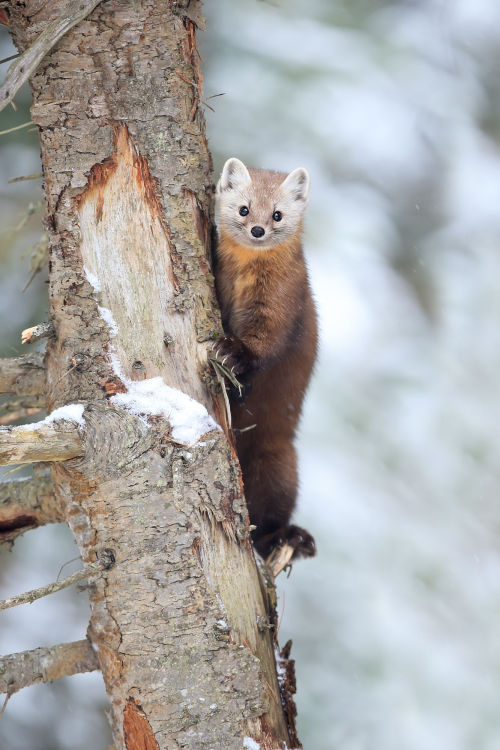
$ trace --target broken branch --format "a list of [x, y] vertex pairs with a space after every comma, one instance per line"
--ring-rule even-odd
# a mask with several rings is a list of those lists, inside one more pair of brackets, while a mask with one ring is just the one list
[[43, 647], [4, 656], [0, 660], [0, 693], [5, 693], [9, 696], [23, 688], [37, 683], [46, 682], [75, 674], [98, 670], [99, 666], [96, 654], [88, 640], [81, 640], [49, 647]]
[[43, 353], [34, 353], [28, 355], [12, 358], [0, 359], [0, 393], [14, 393], [21, 396], [32, 395], [39, 395], [44, 392], [45, 384], [45, 369], [43, 363]]
[[20, 534], [30, 529], [49, 523], [55, 523], [65, 519], [53, 491], [52, 482], [48, 472], [33, 475], [30, 479], [0, 483], [0, 542], [11, 541]]
[[45, 323], [38, 324], [22, 331], [21, 338], [21, 344], [30, 344], [37, 340], [41, 338], [47, 338], [51, 336], [53, 332], [53, 328], [52, 324], [48, 322], [43, 322]]
[[0, 610], [4, 610], [16, 606], [28, 603], [30, 604], [39, 599], [68, 587], [80, 581], [96, 575], [106, 568], [110, 567], [110, 563], [109, 556], [104, 555], [102, 559], [93, 563], [88, 563], [80, 570], [65, 578], [47, 585], [0, 601]]
[[99, 4], [100, 0], [75, 0], [69, 4], [65, 11], [49, 24], [30, 47], [25, 50], [22, 55], [13, 62], [8, 70], [5, 82], [0, 89], [0, 111], [12, 100], [24, 82], [34, 73], [41, 61], [63, 35], [83, 19]]
[[54, 422], [42, 422], [14, 427], [0, 428], [0, 465], [49, 461], [63, 461], [83, 454], [83, 444], [77, 427], [77, 423], [70, 420], [62, 419]]

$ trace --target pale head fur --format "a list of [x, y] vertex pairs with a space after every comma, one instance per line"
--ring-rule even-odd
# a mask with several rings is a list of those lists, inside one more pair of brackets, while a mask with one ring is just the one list
[[[303, 214], [308, 202], [309, 186], [309, 176], [306, 169], [299, 167], [287, 175], [279, 172], [248, 168], [238, 158], [230, 158], [225, 162], [216, 190], [216, 211], [219, 231], [229, 236], [236, 244], [256, 250], [269, 250], [287, 242], [301, 233]], [[261, 227], [265, 233], [259, 237], [253, 236], [250, 230]], [[239, 213], [242, 207], [248, 208], [248, 214], [243, 216]], [[281, 215], [281, 219], [277, 221], [272, 216], [278, 211]]]

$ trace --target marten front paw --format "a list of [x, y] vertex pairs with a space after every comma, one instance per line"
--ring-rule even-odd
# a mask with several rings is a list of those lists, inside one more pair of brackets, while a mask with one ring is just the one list
[[247, 373], [250, 368], [250, 359], [248, 351], [240, 339], [229, 334], [219, 337], [215, 342], [213, 346], [217, 361], [237, 377]]

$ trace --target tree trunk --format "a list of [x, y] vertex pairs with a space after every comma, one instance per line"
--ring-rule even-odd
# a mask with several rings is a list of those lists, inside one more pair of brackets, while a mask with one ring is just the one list
[[[42, 459], [31, 453], [29, 460], [60, 459], [51, 464], [53, 488], [86, 563], [111, 553], [115, 565], [88, 584], [91, 606], [90, 639], [95, 646], [110, 700], [115, 745], [118, 749], [243, 748], [245, 737], [258, 741], [262, 749], [298, 745], [293, 726], [293, 705], [278, 684], [266, 589], [254, 563], [241, 480], [220, 394], [211, 397], [211, 377], [205, 365], [207, 342], [221, 330], [210, 272], [210, 251], [212, 182], [201, 104], [202, 81], [194, 31], [203, 23], [199, 1], [113, 0], [101, 4], [55, 44], [30, 80], [33, 92], [32, 120], [39, 126], [47, 206], [46, 225], [50, 238], [50, 318], [54, 332], [48, 343], [45, 361], [47, 411], [70, 404], [84, 404], [84, 426], [75, 427], [71, 410], [28, 434], [49, 434]], [[9, 9], [11, 29], [18, 48], [24, 49], [64, 10], [65, 4], [28, 0]]]

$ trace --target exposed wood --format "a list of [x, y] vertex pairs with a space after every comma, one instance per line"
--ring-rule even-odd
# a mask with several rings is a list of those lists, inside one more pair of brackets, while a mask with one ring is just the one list
[[0, 657], [0, 693], [11, 695], [25, 687], [42, 682], [47, 682], [79, 673], [90, 672], [100, 669], [96, 654], [90, 642], [86, 639], [73, 642], [65, 643], [50, 647], [42, 647]]
[[48, 472], [41, 472], [28, 479], [5, 482], [0, 482], [0, 542], [11, 541], [21, 533], [45, 524], [63, 521], [64, 517], [60, 504], [54, 495], [51, 478]]
[[283, 544], [282, 546], [276, 547], [267, 560], [266, 563], [271, 573], [274, 578], [284, 569], [289, 565], [295, 551], [295, 548], [287, 544]]
[[13, 393], [22, 396], [43, 394], [45, 386], [45, 370], [43, 362], [43, 353], [35, 353], [13, 358], [0, 358], [0, 393]]
[[42, 338], [47, 338], [53, 334], [53, 328], [51, 323], [46, 322], [38, 324], [22, 331], [21, 338], [21, 344], [30, 344]]
[[64, 461], [83, 454], [82, 440], [75, 422], [68, 420], [60, 420], [53, 423], [40, 422], [21, 426], [0, 428], [0, 465], [8, 465], [37, 462], [56, 461]]
[[18, 91], [34, 72], [42, 60], [64, 34], [87, 16], [98, 4], [101, 0], [73, 0], [57, 18], [48, 25], [35, 41], [8, 69], [5, 82], [0, 88], [0, 111], [12, 101]]

